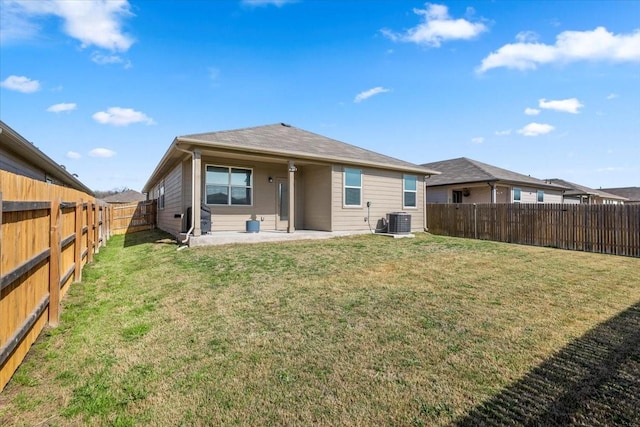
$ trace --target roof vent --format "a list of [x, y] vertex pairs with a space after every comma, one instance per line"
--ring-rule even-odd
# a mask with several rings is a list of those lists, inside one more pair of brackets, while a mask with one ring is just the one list
[[288, 124], [281, 122], [280, 124], [285, 127], [292, 127], [290, 126], [292, 125]]

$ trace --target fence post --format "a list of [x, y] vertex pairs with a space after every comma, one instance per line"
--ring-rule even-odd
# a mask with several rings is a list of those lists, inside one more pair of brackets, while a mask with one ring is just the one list
[[94, 249], [94, 253], [98, 253], [99, 252], [100, 242], [100, 219], [99, 221], [100, 215], [100, 208], [99, 204], [95, 201], [94, 210], [94, 227], [93, 231], [94, 235], [94, 244], [95, 248]]
[[0, 190], [0, 278], [2, 275], [2, 261], [1, 263], [2, 257], [2, 241], [3, 243], [2, 236], [2, 226], [3, 206], [3, 200], [2, 193]]
[[477, 230], [477, 204], [475, 203], [473, 204], [474, 218], [474, 238], [477, 239], [478, 239]]
[[91, 202], [87, 202], [87, 263], [92, 263], [93, 259], [93, 217], [94, 219], [93, 210], [93, 205]]
[[74, 275], [74, 281], [79, 283], [82, 279], [82, 228], [83, 200], [79, 199], [76, 205], [75, 210], [75, 232], [74, 253], [75, 260]]
[[49, 316], [48, 321], [50, 325], [54, 327], [58, 326], [59, 320], [60, 294], [60, 265], [61, 243], [61, 217], [60, 198], [51, 201], [50, 212], [50, 239], [49, 243], [50, 247], [49, 268], [49, 308], [48, 312]]

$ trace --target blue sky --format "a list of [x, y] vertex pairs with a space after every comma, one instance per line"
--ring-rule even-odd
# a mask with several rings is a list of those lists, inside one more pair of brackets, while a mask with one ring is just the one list
[[140, 190], [175, 136], [281, 122], [418, 164], [464, 156], [538, 178], [560, 178], [595, 188], [640, 186], [640, 1], [455, 1], [427, 3], [420, 1], [239, 0], [235, 1], [174, 0], [36, 1], [0, 0], [0, 118], [96, 191], [127, 186]]

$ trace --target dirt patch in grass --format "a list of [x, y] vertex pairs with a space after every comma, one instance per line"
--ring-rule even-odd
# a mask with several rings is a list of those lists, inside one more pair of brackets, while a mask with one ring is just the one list
[[[486, 421], [499, 409], [505, 422], [595, 419], [613, 409], [612, 403], [591, 414], [585, 405], [599, 395], [594, 384], [587, 400], [570, 396], [584, 396], [582, 370], [571, 380], [571, 349], [595, 333], [614, 337], [604, 325], [619, 317], [635, 319], [632, 307], [640, 300], [639, 259], [617, 257], [434, 236], [420, 234], [414, 239], [389, 239], [369, 235], [321, 241], [221, 246], [177, 251], [160, 232], [137, 233], [135, 241], [115, 236], [84, 272], [84, 281], [73, 286], [64, 304], [61, 327], [45, 332], [0, 398], [0, 425], [58, 424], [267, 425], [307, 424], [336, 425], [440, 425]], [[558, 365], [570, 379], [560, 384], [551, 376], [545, 380], [549, 387], [564, 389], [549, 401], [531, 399], [531, 407], [510, 418], [503, 405], [517, 405], [507, 397], [538, 380], [537, 370]], [[638, 348], [629, 347], [618, 365], [626, 368], [615, 377], [626, 378], [625, 386], [638, 388]], [[588, 341], [612, 349], [616, 340], [633, 341], [628, 333], [619, 339]], [[616, 400], [612, 381], [602, 393], [610, 403]], [[589, 366], [612, 371], [594, 357]], [[632, 416], [622, 410], [617, 415], [622, 422]], [[538, 407], [554, 406], [554, 411], [541, 412]]]

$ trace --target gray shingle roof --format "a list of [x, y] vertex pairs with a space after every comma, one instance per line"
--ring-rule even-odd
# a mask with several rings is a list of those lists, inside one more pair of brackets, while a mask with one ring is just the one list
[[138, 191], [132, 190], [128, 190], [123, 192], [115, 194], [102, 198], [102, 200], [108, 203], [126, 203], [137, 202], [146, 200], [146, 196]]
[[624, 200], [627, 198], [610, 193], [600, 190], [594, 189], [574, 183], [560, 179], [556, 178], [554, 179], [547, 179], [546, 181], [569, 188], [569, 190], [565, 191], [565, 195], [569, 196], [586, 195], [593, 195], [599, 197], [620, 200]]
[[627, 198], [630, 201], [636, 202], [640, 202], [640, 187], [621, 187], [617, 188], [605, 188], [601, 190], [608, 193], [615, 194], [619, 196]]
[[422, 166], [440, 171], [442, 175], [432, 176], [426, 185], [432, 186], [458, 184], [478, 182], [501, 181], [520, 184], [526, 184], [538, 187], [558, 189], [562, 191], [565, 187], [547, 183], [545, 181], [494, 166], [464, 157], [459, 158], [423, 164]]
[[299, 158], [335, 161], [417, 172], [427, 174], [437, 174], [436, 170], [431, 170], [412, 163], [381, 154], [281, 123], [269, 125], [226, 131], [186, 135], [176, 138], [180, 142], [186, 142], [213, 147], [230, 148], [243, 151], [279, 154]]

